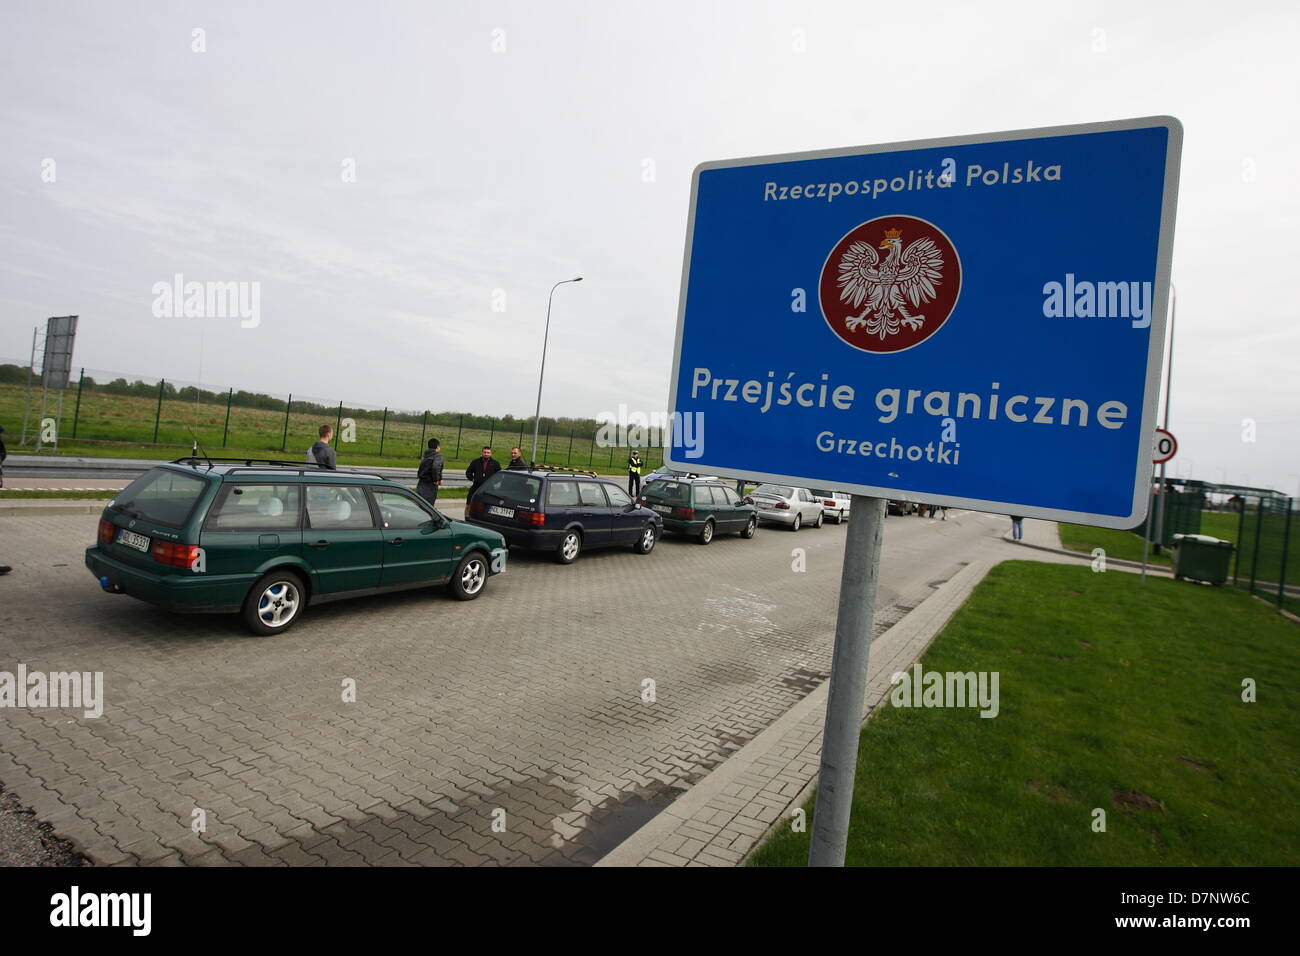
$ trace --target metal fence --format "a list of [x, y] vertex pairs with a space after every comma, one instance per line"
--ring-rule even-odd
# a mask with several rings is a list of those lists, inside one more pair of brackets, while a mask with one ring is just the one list
[[1298, 528], [1292, 527], [1296, 500], [1277, 494], [1239, 495], [1235, 556], [1233, 570], [1233, 584], [1276, 604], [1281, 609], [1300, 614], [1300, 586], [1287, 584], [1289, 574], [1293, 580], [1300, 575], [1300, 543], [1297, 539]]
[[[57, 427], [59, 441], [121, 443], [123, 456], [129, 456], [130, 446], [171, 447], [188, 451], [195, 441], [210, 454], [253, 453], [303, 459], [324, 423], [334, 427], [333, 444], [342, 463], [350, 459], [391, 459], [393, 464], [412, 464], [423, 454], [428, 438], [438, 438], [449, 463], [477, 457], [484, 445], [494, 447], [494, 457], [506, 461], [509, 447], [520, 447], [526, 460], [531, 454], [533, 418], [402, 409], [292, 393], [252, 392], [231, 387], [220, 389], [189, 382], [84, 368], [63, 393], [63, 416]], [[541, 417], [538, 433], [537, 462], [552, 465], [620, 471], [630, 449], [598, 441], [599, 430], [593, 421]], [[19, 380], [26, 366], [0, 364], [0, 421], [10, 422], [10, 433], [20, 445], [32, 445], [42, 426], [39, 420], [24, 421], [26, 393]], [[649, 468], [662, 464], [662, 448], [642, 445], [642, 456]]]

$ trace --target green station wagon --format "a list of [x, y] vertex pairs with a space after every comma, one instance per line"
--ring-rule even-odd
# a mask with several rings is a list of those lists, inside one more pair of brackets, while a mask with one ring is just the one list
[[716, 534], [738, 533], [742, 538], [753, 538], [758, 524], [757, 509], [745, 501], [733, 490], [715, 479], [659, 478], [647, 483], [637, 502], [663, 515], [663, 530], [693, 537], [702, 544], [708, 545]]
[[313, 465], [254, 459], [186, 459], [157, 466], [138, 478], [107, 504], [99, 523], [98, 543], [85, 551], [85, 563], [106, 592], [123, 593], [178, 612], [241, 612], [247, 626], [256, 634], [278, 634], [291, 627], [310, 603], [445, 584], [456, 598], [471, 600], [483, 593], [488, 577], [504, 570], [508, 552], [502, 535], [447, 518], [399, 483], [371, 474], [325, 470]]

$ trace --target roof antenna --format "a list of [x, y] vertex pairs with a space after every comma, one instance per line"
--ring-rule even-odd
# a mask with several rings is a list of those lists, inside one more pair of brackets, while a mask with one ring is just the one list
[[197, 459], [198, 455], [201, 451], [210, 471], [213, 467], [213, 463], [208, 455], [198, 442], [197, 437], [193, 429], [189, 429], [193, 438], [191, 461], [194, 466], [198, 464]]

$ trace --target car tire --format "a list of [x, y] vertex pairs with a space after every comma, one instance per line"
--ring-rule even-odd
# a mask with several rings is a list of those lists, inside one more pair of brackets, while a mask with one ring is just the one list
[[474, 600], [484, 592], [489, 574], [488, 558], [481, 552], [474, 551], [464, 557], [455, 569], [450, 584], [451, 593], [456, 598], [463, 601]]
[[636, 553], [642, 555], [649, 554], [653, 549], [657, 540], [657, 534], [654, 524], [647, 524], [642, 530], [637, 540], [631, 549]]
[[715, 526], [712, 519], [708, 519], [705, 523], [704, 527], [698, 537], [698, 542], [702, 545], [706, 545], [710, 544], [714, 536]]
[[263, 576], [251, 587], [240, 612], [248, 629], [259, 637], [282, 634], [290, 628], [301, 615], [306, 605], [306, 588], [301, 576], [291, 570], [273, 570]]
[[577, 558], [581, 552], [582, 542], [582, 534], [575, 529], [567, 531], [555, 551], [555, 558], [557, 562], [566, 565], [572, 564]]
[[747, 539], [751, 539], [755, 536], [757, 528], [757, 516], [751, 516], [744, 529], [741, 533], [741, 537]]
[[824, 511], [819, 512], [815, 521], [813, 527], [818, 529], [822, 527], [824, 522]]
[[796, 532], [800, 529], [802, 522], [802, 515], [797, 513], [790, 528], [791, 532]]

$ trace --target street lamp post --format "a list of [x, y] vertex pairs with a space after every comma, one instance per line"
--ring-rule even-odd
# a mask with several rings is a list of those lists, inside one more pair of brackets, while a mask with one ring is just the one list
[[540, 405], [543, 385], [547, 344], [549, 336], [549, 325], [552, 300], [555, 289], [561, 284], [581, 282], [583, 277], [575, 277], [575, 278], [558, 282], [553, 286], [548, 297], [548, 303], [539, 381], [532, 445], [530, 457], [530, 467], [536, 467], [536, 452], [538, 440], [538, 431], [540, 419]]

